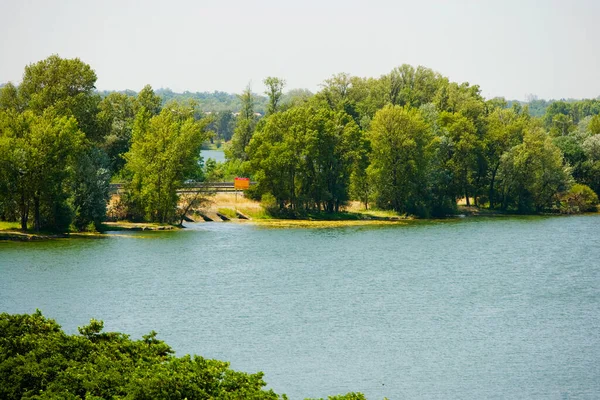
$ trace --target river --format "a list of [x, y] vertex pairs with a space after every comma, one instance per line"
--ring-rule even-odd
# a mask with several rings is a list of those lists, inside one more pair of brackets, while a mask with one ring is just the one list
[[405, 226], [271, 229], [250, 224], [210, 223], [189, 224], [187, 230], [174, 232], [135, 232], [99, 239], [76, 239], [26, 243], [0, 242], [0, 311], [31, 314], [37, 307], [47, 316], [55, 319], [71, 334], [92, 318], [104, 320], [106, 330], [126, 332], [137, 338], [153, 329], [181, 355], [189, 353], [230, 361], [232, 368], [249, 372], [264, 371], [269, 387], [294, 399], [360, 391], [370, 399], [480, 399], [499, 398], [600, 399], [600, 215], [567, 217], [479, 218], [446, 221], [418, 222]]
[[218, 162], [225, 162], [226, 160], [224, 152], [221, 148], [217, 150], [201, 150], [201, 155], [205, 163], [209, 158], [211, 158]]

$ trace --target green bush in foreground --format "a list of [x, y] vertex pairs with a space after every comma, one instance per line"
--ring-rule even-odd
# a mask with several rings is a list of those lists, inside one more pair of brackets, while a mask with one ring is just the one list
[[[172, 349], [162, 341], [157, 339], [154, 331], [139, 340], [131, 340], [127, 334], [102, 331], [104, 323], [92, 319], [89, 325], [79, 328], [79, 335], [66, 335], [54, 320], [45, 318], [38, 309], [33, 315], [12, 315], [5, 313], [0, 314], [0, 398], [8, 400], [15, 399], [84, 399], [88, 400], [111, 399], [251, 399], [255, 400], [286, 399], [285, 395], [279, 396], [271, 390], [265, 390], [262, 372], [251, 374], [231, 370], [227, 362], [206, 359], [198, 356], [175, 357]], [[347, 395], [329, 397], [330, 399], [349, 400], [364, 400], [363, 394], [348, 393]]]

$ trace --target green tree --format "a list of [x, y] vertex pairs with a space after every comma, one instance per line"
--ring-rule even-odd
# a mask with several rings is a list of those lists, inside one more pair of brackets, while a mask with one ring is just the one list
[[89, 65], [77, 58], [73, 59], [63, 59], [56, 55], [52, 55], [46, 59], [30, 65], [26, 66], [22, 81], [18, 88], [20, 97], [25, 107], [37, 114], [41, 114], [51, 106], [59, 116], [72, 116], [77, 120], [79, 127], [85, 134], [88, 139], [99, 140], [101, 132], [96, 122], [97, 107], [100, 101], [100, 96], [94, 92], [96, 79], [96, 75]]
[[567, 189], [570, 184], [570, 171], [563, 163], [563, 156], [559, 148], [554, 145], [551, 139], [540, 126], [532, 125], [525, 132], [523, 143], [519, 144], [503, 155], [500, 173], [503, 187], [503, 209], [513, 206], [520, 212], [539, 212], [551, 208], [557, 194]]
[[470, 119], [459, 113], [454, 113], [442, 112], [440, 115], [440, 124], [442, 127], [443, 134], [447, 139], [447, 156], [446, 165], [452, 176], [452, 187], [451, 191], [457, 197], [465, 196], [466, 204], [470, 206], [470, 196], [475, 195], [474, 176], [477, 170], [477, 154], [480, 149], [481, 143], [478, 139], [476, 132], [476, 128]]
[[154, 91], [150, 85], [146, 85], [138, 94], [134, 102], [134, 110], [136, 114], [143, 108], [152, 116], [158, 115], [161, 111], [162, 107], [162, 101], [160, 96], [156, 95]]
[[11, 83], [9, 83], [4, 86], [0, 88], [0, 110], [6, 110], [23, 111], [24, 106], [17, 87]]
[[588, 128], [590, 132], [591, 135], [599, 135], [600, 133], [600, 115], [596, 115], [594, 116], [593, 116], [589, 123]]
[[256, 191], [260, 195], [269, 194], [274, 196], [281, 210], [288, 207], [295, 212], [317, 209], [329, 212], [338, 211], [348, 198], [350, 175], [357, 156], [357, 147], [361, 140], [361, 131], [351, 118], [342, 111], [334, 111], [325, 106], [321, 107], [316, 104], [293, 108], [267, 117], [264, 124], [256, 133], [249, 147], [249, 165], [258, 183]]
[[431, 155], [430, 144], [432, 140], [431, 128], [427, 124], [418, 110], [396, 106], [386, 106], [375, 114], [368, 136], [370, 140], [372, 149], [371, 156], [371, 165], [375, 177], [378, 205], [383, 208], [425, 216], [429, 214], [429, 206], [427, 205], [428, 171]]
[[68, 185], [73, 176], [73, 170], [84, 139], [83, 135], [73, 117], [60, 117], [49, 110], [38, 116], [29, 111], [21, 114], [13, 113], [4, 113], [2, 119], [1, 139], [0, 144], [3, 155], [3, 175], [7, 177], [8, 195], [11, 202], [18, 207], [22, 229], [27, 229], [30, 213], [33, 213], [33, 225], [35, 230], [45, 229], [63, 231], [68, 230], [72, 216], [72, 210], [68, 201], [69, 196]]
[[106, 154], [101, 150], [95, 147], [87, 147], [78, 157], [75, 166], [75, 171], [70, 191], [74, 207], [74, 217], [73, 224], [79, 230], [89, 230], [93, 227], [94, 230], [100, 230], [100, 224], [105, 221], [107, 204], [109, 199], [110, 167], [110, 162]]
[[399, 67], [393, 69], [384, 79], [386, 83], [388, 94], [388, 102], [394, 105], [409, 106], [417, 108], [432, 101], [440, 85], [443, 84], [443, 78], [432, 70], [421, 66], [415, 68], [406, 64], [404, 64]]
[[195, 121], [193, 117], [194, 109], [175, 103], [169, 103], [159, 114], [148, 119], [144, 112], [138, 114], [134, 125], [132, 144], [129, 152], [124, 155], [126, 161], [125, 172], [129, 179], [128, 188], [128, 200], [133, 217], [165, 223], [178, 220], [176, 215], [178, 198], [177, 191], [186, 179], [195, 177], [200, 171], [199, 159], [201, 146], [206, 137], [204, 130], [208, 121]]
[[312, 134], [308, 138], [307, 147], [305, 151], [306, 167], [305, 191], [309, 194], [310, 201], [315, 204], [318, 210], [323, 209], [328, 212], [338, 212], [341, 206], [345, 204], [349, 198], [349, 187], [352, 170], [356, 163], [362, 139], [362, 133], [352, 118], [343, 111], [332, 111], [326, 108], [314, 109], [315, 116], [312, 120]]
[[272, 114], [278, 111], [280, 103], [281, 98], [283, 94], [283, 89], [285, 85], [285, 80], [275, 77], [267, 77], [263, 82], [267, 89], [265, 92], [269, 99], [269, 102], [267, 106], [267, 115]]
[[91, 320], [89, 325], [80, 327], [78, 335], [66, 335], [55, 321], [45, 318], [39, 311], [31, 315], [18, 315], [0, 314], [0, 398], [8, 400], [25, 399], [162, 399], [242, 399], [273, 400], [281, 398], [271, 390], [266, 390], [262, 372], [251, 374], [231, 370], [227, 362], [195, 356], [176, 357], [172, 349], [157, 337], [156, 332], [152, 332], [138, 340], [132, 340], [128, 335], [115, 332], [103, 332], [103, 321]]
[[497, 176], [501, 163], [502, 155], [513, 147], [522, 142], [524, 131], [529, 119], [526, 114], [519, 114], [514, 109], [510, 109], [495, 107], [486, 117], [486, 123], [487, 127], [484, 145], [487, 158], [487, 163], [489, 167], [488, 177], [489, 185], [488, 199], [490, 208], [495, 208], [497, 194], [497, 190], [496, 186]]
[[229, 159], [235, 159], [245, 161], [248, 159], [246, 148], [250, 142], [255, 130], [257, 120], [254, 111], [254, 97], [249, 84], [239, 97], [241, 104], [241, 109], [237, 119], [236, 127], [232, 139], [231, 145], [226, 154]]
[[110, 166], [112, 171], [116, 173], [122, 169], [124, 162], [122, 155], [128, 151], [130, 146], [134, 119], [135, 119], [135, 99], [125, 94], [115, 92], [110, 94], [101, 101], [99, 105], [98, 121], [104, 133], [101, 145], [102, 149], [106, 152], [110, 160]]
[[214, 113], [214, 119], [209, 126], [209, 129], [215, 132], [217, 138], [224, 141], [228, 141], [232, 138], [234, 131], [236, 123], [236, 119], [231, 110], [226, 110]]

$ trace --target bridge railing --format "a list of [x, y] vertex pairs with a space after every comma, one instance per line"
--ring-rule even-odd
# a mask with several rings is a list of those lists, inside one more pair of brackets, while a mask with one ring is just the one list
[[[223, 192], [235, 192], [236, 190], [233, 182], [201, 182], [189, 181], [177, 190], [182, 193], [189, 192], [195, 192], [205, 190], [208, 192], [210, 191]], [[109, 191], [113, 194], [122, 193], [126, 184], [120, 183], [111, 183], [109, 186]], [[256, 184], [256, 182], [252, 181], [250, 183], [251, 186]]]

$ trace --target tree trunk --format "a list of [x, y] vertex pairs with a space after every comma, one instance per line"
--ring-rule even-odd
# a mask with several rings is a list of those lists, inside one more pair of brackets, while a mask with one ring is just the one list
[[492, 209], [495, 207], [494, 190], [495, 179], [499, 166], [499, 162], [494, 168], [492, 171], [491, 182], [490, 180], [489, 200], [489, 208]]
[[25, 200], [25, 195], [23, 191], [21, 194], [21, 204], [20, 208], [21, 220], [21, 229], [23, 230], [27, 230], [27, 224], [28, 220], [29, 208]]
[[40, 227], [40, 217], [39, 200], [39, 196], [35, 195], [37, 196], [34, 196], [34, 230], [39, 233]]

